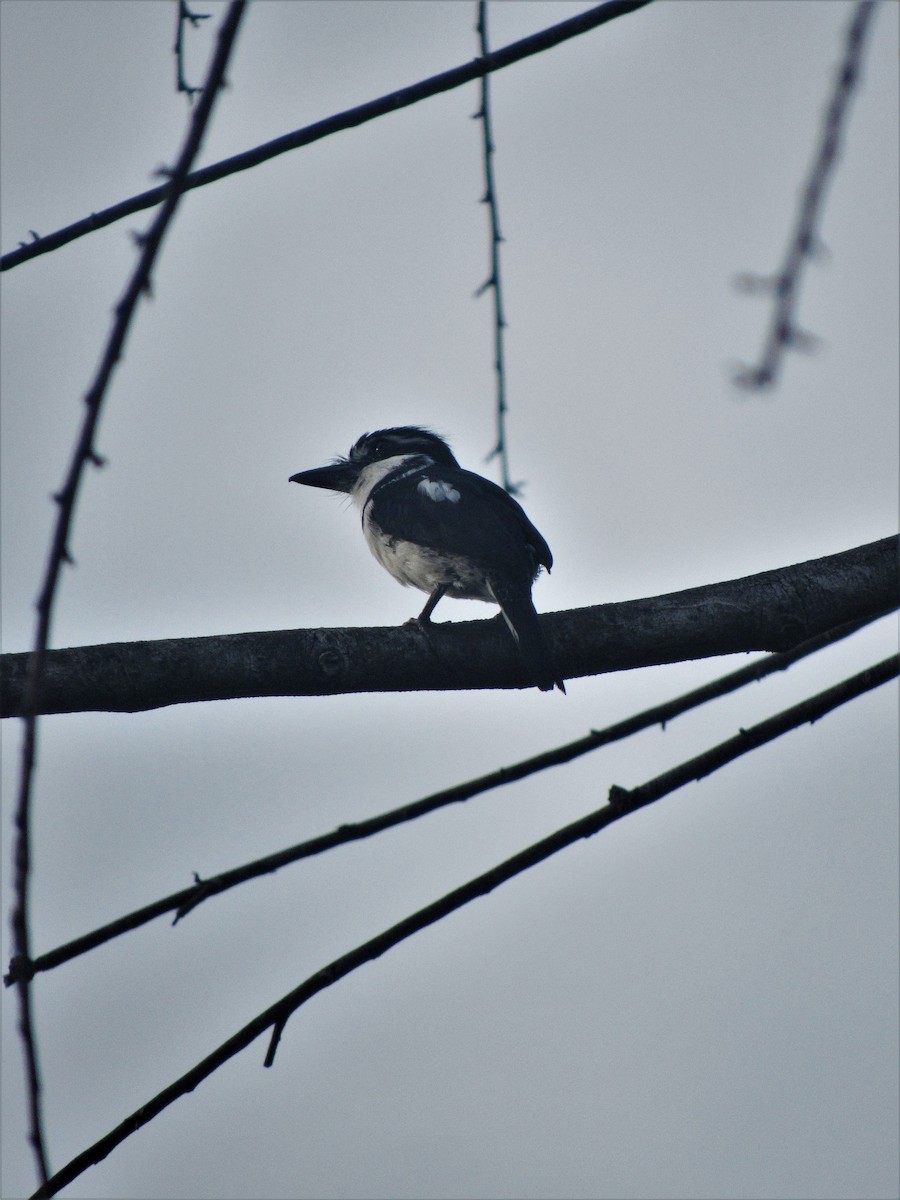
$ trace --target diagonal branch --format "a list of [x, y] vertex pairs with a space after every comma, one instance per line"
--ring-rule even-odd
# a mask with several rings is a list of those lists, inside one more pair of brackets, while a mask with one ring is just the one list
[[693, 709], [776, 672], [786, 670], [796, 662], [860, 630], [867, 622], [859, 622], [834, 629], [790, 651], [771, 655], [600, 730], [592, 730], [583, 737], [360, 822], [342, 823], [337, 829], [203, 880], [198, 877], [194, 885], [144, 906], [29, 961], [13, 959], [3, 982], [8, 986], [27, 976], [50, 970], [169, 912], [176, 911], [175, 923], [206, 900], [250, 880], [347, 843], [363, 839], [418, 818], [453, 803], [458, 803], [564, 763], [659, 724], [664, 730], [668, 722]]
[[836, 163], [850, 99], [857, 85], [865, 40], [875, 7], [875, 0], [859, 0], [847, 34], [845, 54], [827, 111], [815, 163], [803, 191], [795, 230], [784, 261], [777, 275], [772, 280], [746, 273], [737, 280], [738, 286], [748, 292], [773, 291], [776, 298], [760, 361], [755, 367], [741, 367], [734, 377], [735, 383], [749, 390], [761, 390], [774, 384], [785, 351], [790, 348], [808, 348], [816, 340], [797, 326], [794, 314], [803, 270], [807, 261], [814, 257], [820, 247], [816, 227], [824, 200], [825, 191]]
[[[64, 561], [70, 561], [68, 542], [77, 497], [87, 464], [102, 465], [93, 445], [100, 412], [113, 372], [123, 353], [129, 327], [141, 296], [149, 291], [153, 265], [184, 188], [185, 181], [199, 148], [222, 81], [244, 6], [244, 0], [234, 0], [224, 18], [202, 98], [195, 113], [169, 183], [162, 190], [163, 204], [146, 235], [141, 239], [142, 249], [131, 279], [116, 309], [111, 331], [95, 377], [85, 399], [86, 413], [62, 490], [55, 496], [58, 512], [42, 586], [37, 603], [37, 621], [33, 652], [25, 657], [21, 713], [24, 723], [20, 779], [15, 817], [14, 876], [15, 896], [11, 920], [15, 956], [28, 958], [30, 954], [29, 913], [30, 837], [30, 808], [36, 753], [37, 717], [56, 589]], [[26, 978], [19, 984], [20, 1026], [25, 1052], [31, 1127], [29, 1137], [35, 1152], [40, 1178], [45, 1181], [48, 1173], [40, 1109], [40, 1077], [30, 998], [30, 981]]]
[[257, 1016], [219, 1046], [215, 1050], [62, 1168], [32, 1199], [51, 1196], [108, 1155], [113, 1149], [179, 1098], [188, 1093], [267, 1030], [272, 1030], [265, 1065], [271, 1065], [280, 1035], [289, 1017], [312, 997], [395, 946], [537, 864], [693, 780], [699, 780], [737, 758], [799, 726], [816, 721], [839, 706], [896, 677], [900, 668], [900, 655], [896, 655], [732, 737], [725, 742], [632, 790], [611, 787], [608, 804], [546, 837], [418, 911], [327, 965]]
[[[460, 86], [540, 52], [647, 5], [652, 0], [609, 0], [604, 3], [492, 53], [486, 58], [473, 60], [450, 70], [320, 121], [192, 173], [186, 182], [185, 191], [206, 185], [343, 130], [356, 127], [372, 119], [394, 112], [437, 94]], [[165, 196], [166, 188], [154, 188], [87, 217], [44, 237], [39, 237], [0, 258], [0, 270], [7, 270], [160, 202]]]
[[[225, 698], [528, 686], [514, 646], [498, 620], [432, 625], [427, 641], [412, 627], [275, 631], [50, 650], [42, 689], [41, 712], [141, 711], [172, 704]], [[837, 554], [740, 579], [651, 598], [544, 615], [542, 621], [565, 679], [726, 654], [790, 649], [833, 627], [890, 612], [900, 604], [897, 536]], [[7, 654], [0, 661], [0, 713], [9, 716], [22, 713], [22, 683], [27, 654]]]

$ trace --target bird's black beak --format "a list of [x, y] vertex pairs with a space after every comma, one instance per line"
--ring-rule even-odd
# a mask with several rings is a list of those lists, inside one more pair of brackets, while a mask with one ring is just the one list
[[359, 476], [359, 469], [354, 463], [344, 461], [339, 462], [322, 467], [300, 472], [291, 476], [289, 481], [342, 493], [349, 493], [353, 488]]

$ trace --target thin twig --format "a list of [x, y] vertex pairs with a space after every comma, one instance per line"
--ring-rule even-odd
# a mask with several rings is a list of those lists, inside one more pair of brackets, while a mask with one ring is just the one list
[[737, 286], [747, 292], [773, 292], [776, 297], [771, 321], [760, 360], [756, 366], [743, 366], [734, 374], [734, 383], [748, 390], [762, 390], [774, 384], [786, 349], [810, 350], [815, 347], [817, 338], [797, 326], [795, 311], [804, 264], [820, 252], [821, 240], [816, 229], [827, 186], [836, 163], [850, 99], [857, 85], [866, 36], [875, 8], [875, 0], [859, 0], [847, 33], [845, 54], [826, 113], [820, 143], [813, 168], [803, 191], [795, 229], [784, 261], [778, 273], [772, 278], [745, 273], [737, 279]]
[[175, 923], [206, 900], [250, 880], [347, 843], [361, 840], [428, 814], [447, 805], [460, 802], [559, 765], [659, 724], [664, 731], [668, 722], [702, 704], [760, 680], [860, 630], [869, 620], [838, 627], [787, 652], [775, 653], [692, 690], [576, 740], [362, 821], [342, 824], [337, 829], [203, 880], [196, 876], [195, 884], [143, 907], [41, 955], [30, 962], [15, 960], [3, 982], [8, 986], [22, 977], [54, 968], [174, 910]]
[[[330, 117], [192, 173], [186, 181], [185, 190], [203, 186], [345, 129], [353, 128], [373, 119], [398, 110], [440, 93], [460, 86], [554, 46], [649, 4], [653, 0], [610, 0], [605, 3], [494, 52], [486, 59], [476, 59], [435, 76]], [[9, 269], [159, 202], [165, 195], [165, 188], [154, 188], [87, 217], [44, 237], [32, 234], [34, 240], [0, 257], [0, 271]]]
[[176, 80], [177, 92], [185, 92], [191, 104], [195, 95], [201, 92], [202, 88], [188, 85], [185, 78], [184, 69], [184, 28], [188, 22], [195, 30], [202, 21], [210, 18], [211, 14], [201, 14], [192, 12], [189, 8], [186, 0], [178, 0], [177, 26], [174, 53], [176, 61]]
[[700, 779], [737, 758], [795, 728], [816, 721], [834, 709], [895, 677], [900, 669], [900, 655], [896, 655], [740, 733], [725, 742], [632, 790], [612, 786], [608, 804], [546, 837], [418, 911], [327, 965], [257, 1016], [198, 1063], [62, 1168], [32, 1199], [54, 1195], [180, 1097], [195, 1089], [201, 1082], [267, 1030], [273, 1030], [265, 1062], [270, 1066], [277, 1042], [289, 1017], [313, 996], [406, 939], [569, 846], [696, 779]]
[[[195, 113], [178, 160], [164, 192], [165, 201], [141, 243], [142, 248], [136, 268], [116, 309], [113, 323], [97, 373], [85, 398], [86, 412], [63, 487], [54, 499], [59, 509], [38, 604], [34, 647], [29, 658], [24, 687], [24, 726], [21, 769], [15, 818], [14, 877], [15, 900], [11, 917], [14, 957], [30, 959], [29, 903], [30, 849], [30, 810], [37, 741], [37, 717], [40, 688], [58, 580], [64, 562], [72, 560], [67, 546], [77, 497], [87, 464], [103, 465], [93, 445], [102, 404], [115, 367], [122, 355], [129, 327], [140, 297], [149, 292], [152, 268], [165, 233], [177, 207], [191, 165], [197, 153], [219, 88], [244, 6], [244, 0], [231, 3], [220, 31], [218, 45], [208, 76], [205, 93]], [[19, 986], [21, 1032], [26, 1061], [30, 1117], [29, 1139], [34, 1149], [41, 1181], [46, 1181], [48, 1172], [41, 1114], [39, 1065], [30, 998], [30, 981], [24, 977]]]
[[[510, 478], [505, 426], [505, 415], [507, 410], [504, 356], [504, 333], [506, 323], [503, 306], [500, 266], [500, 245], [503, 240], [500, 230], [499, 215], [493, 168], [494, 147], [490, 104], [489, 77], [486, 73], [481, 80], [481, 103], [475, 118], [482, 121], [485, 188], [481, 201], [488, 206], [490, 230], [490, 271], [488, 277], [475, 293], [478, 298], [490, 289], [493, 293], [494, 345], [496, 380], [496, 405], [497, 441], [485, 462], [499, 456], [502, 485], [509, 494], [516, 495], [521, 492], [521, 485], [514, 484]], [[487, 0], [477, 0], [477, 29], [482, 60], [489, 55], [487, 23]]]

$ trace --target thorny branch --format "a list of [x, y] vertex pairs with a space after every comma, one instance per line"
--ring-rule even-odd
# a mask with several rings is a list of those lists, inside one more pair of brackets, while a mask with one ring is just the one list
[[177, 92], [186, 92], [189, 102], [193, 102], [194, 96], [202, 91], [202, 87], [195, 87], [187, 84], [184, 73], [184, 30], [187, 23], [196, 29], [202, 21], [210, 18], [211, 14], [194, 13], [189, 8], [186, 0], [178, 0], [177, 26], [174, 53], [176, 61], [176, 80]]
[[541, 862], [693, 780], [700, 780], [728, 763], [795, 728], [816, 721], [839, 706], [896, 677], [900, 668], [900, 655], [896, 655], [760, 723], [632, 790], [612, 786], [608, 804], [551, 834], [413, 914], [324, 967], [250, 1021], [215, 1050], [67, 1164], [34, 1194], [33, 1200], [53, 1195], [111, 1152], [120, 1143], [198, 1085], [267, 1030], [272, 1030], [265, 1065], [270, 1066], [287, 1020], [309, 999], [391, 948]]
[[815, 163], [804, 189], [794, 233], [779, 272], [773, 278], [744, 273], [736, 282], [746, 292], [772, 292], [775, 296], [773, 314], [759, 363], [755, 367], [743, 366], [734, 374], [734, 383], [748, 390], [761, 390], [774, 385], [785, 351], [791, 348], [810, 350], [817, 340], [798, 326], [794, 315], [803, 270], [806, 263], [820, 252], [821, 244], [816, 228], [824, 200], [825, 191], [836, 162], [850, 99], [857, 85], [866, 36], [875, 8], [875, 0], [859, 0], [847, 34], [845, 54], [827, 111]]
[[[480, 58], [290, 133], [194, 172], [186, 180], [185, 191], [206, 185], [343, 130], [356, 127], [378, 117], [394, 112], [437, 94], [460, 86], [550, 48], [612, 20], [644, 7], [653, 0], [609, 0], [604, 3], [492, 53], [486, 58]], [[0, 257], [0, 270], [10, 269], [143, 209], [152, 207], [165, 197], [166, 187], [157, 187], [130, 198], [43, 237], [31, 232], [33, 240]]]
[[[496, 382], [497, 442], [485, 461], [499, 457], [502, 485], [510, 495], [519, 495], [521, 488], [510, 479], [505, 427], [506, 401], [506, 381], [504, 359], [504, 332], [506, 324], [503, 306], [500, 267], [500, 244], [504, 240], [500, 232], [499, 215], [493, 168], [494, 149], [490, 103], [489, 77], [486, 73], [481, 79], [481, 103], [475, 118], [482, 121], [485, 188], [482, 200], [488, 207], [490, 230], [490, 274], [476, 292], [478, 298], [490, 289], [493, 293], [494, 343]], [[487, 0], [478, 0], [476, 29], [479, 35], [482, 59], [489, 55], [487, 23]]]
[[274, 872], [290, 864], [350, 842], [360, 840], [428, 814], [450, 804], [461, 802], [574, 759], [659, 724], [664, 730], [668, 722], [696, 707], [791, 666], [796, 662], [852, 634], [870, 622], [864, 621], [836, 628], [788, 652], [775, 653], [670, 700], [654, 706], [600, 730], [592, 730], [583, 737], [362, 821], [343, 824], [332, 831], [203, 880], [196, 876], [194, 885], [158, 900], [35, 958], [30, 963], [20, 959], [13, 960], [3, 982], [8, 986], [24, 976], [32, 977], [39, 972], [52, 969], [174, 910], [174, 924], [206, 900], [244, 882]]
[[[97, 373], [84, 399], [86, 411], [63, 487], [54, 498], [59, 508], [42, 586], [37, 602], [37, 622], [33, 649], [28, 659], [23, 694], [24, 727], [20, 778], [15, 816], [14, 875], [15, 896], [11, 921], [15, 956], [30, 958], [29, 906], [30, 844], [30, 810], [36, 751], [40, 690], [57, 586], [63, 563], [71, 561], [68, 542], [79, 489], [88, 463], [100, 467], [103, 461], [95, 450], [94, 441], [101, 408], [115, 368], [122, 355], [130, 325], [141, 296], [150, 292], [152, 269], [165, 234], [179, 202], [190, 167], [198, 152], [224, 74], [246, 0], [234, 0], [225, 16], [201, 101], [194, 115], [178, 160], [160, 197], [164, 201], [148, 232], [140, 238], [141, 251], [135, 270], [115, 310], [112, 326]], [[46, 1182], [48, 1169], [41, 1114], [39, 1065], [31, 1006], [30, 982], [26, 977], [19, 983], [20, 1026], [26, 1061], [30, 1124], [29, 1139], [35, 1151], [40, 1179]]]

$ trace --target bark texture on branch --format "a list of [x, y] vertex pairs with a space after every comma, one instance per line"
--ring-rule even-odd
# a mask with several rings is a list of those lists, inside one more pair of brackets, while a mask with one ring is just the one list
[[[506, 627], [496, 619], [434, 625], [426, 635], [416, 627], [341, 628], [263, 632], [78, 647], [47, 652], [38, 711], [44, 713], [91, 711], [142, 711], [178, 703], [264, 696], [303, 696], [366, 692], [528, 687]], [[835, 555], [739, 579], [652, 598], [547, 614], [542, 618], [565, 679], [739, 652], [784, 650], [838, 625], [888, 612], [900, 606], [900, 572], [897, 537], [890, 537]], [[0, 716], [20, 716], [27, 653], [4, 655], [0, 661]]]

